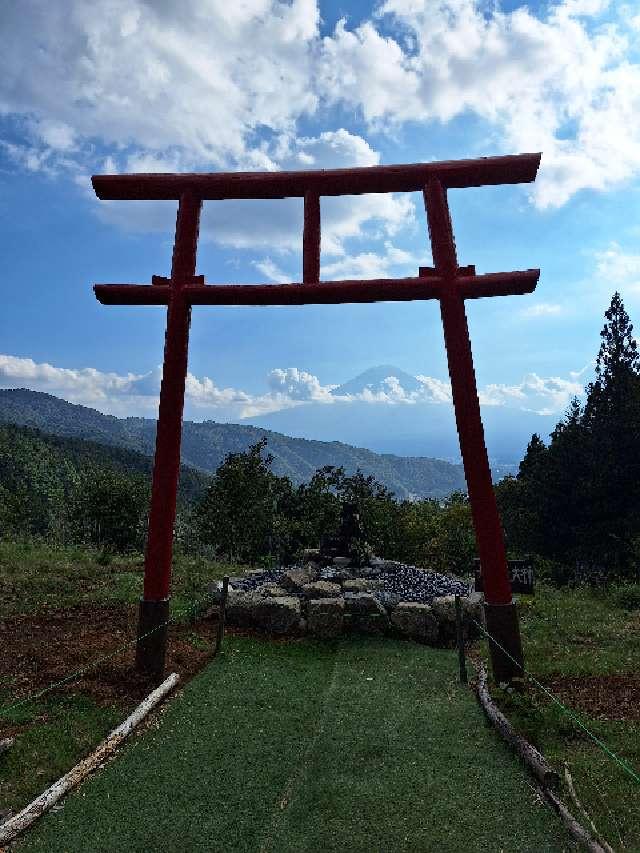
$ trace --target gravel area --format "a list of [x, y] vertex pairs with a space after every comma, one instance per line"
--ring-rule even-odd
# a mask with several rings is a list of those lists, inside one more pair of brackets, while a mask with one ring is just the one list
[[433, 598], [449, 595], [467, 595], [472, 590], [468, 584], [443, 574], [419, 569], [414, 566], [399, 564], [396, 569], [382, 572], [378, 579], [383, 582], [382, 588], [372, 592], [384, 606], [392, 606], [402, 601], [410, 601], [430, 604]]
[[[372, 594], [386, 607], [391, 607], [401, 601], [431, 603], [433, 598], [452, 594], [466, 595], [472, 591], [472, 586], [453, 577], [393, 561], [380, 561], [374, 561], [373, 566], [359, 569], [348, 567], [348, 574], [352, 577], [362, 577], [376, 581], [375, 589], [371, 589]], [[268, 583], [278, 584], [288, 569], [299, 568], [299, 566], [290, 566], [280, 570], [274, 569], [253, 572], [240, 578], [231, 578], [233, 588], [249, 591]], [[320, 570], [319, 577], [323, 580], [334, 580], [337, 573], [346, 573], [343, 567], [330, 566]]]

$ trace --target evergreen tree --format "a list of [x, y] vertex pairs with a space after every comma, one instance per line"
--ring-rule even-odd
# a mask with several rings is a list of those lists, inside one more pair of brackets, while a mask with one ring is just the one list
[[495, 491], [505, 536], [505, 543], [508, 551], [517, 553], [524, 552], [545, 553], [546, 539], [541, 533], [544, 524], [543, 517], [546, 513], [543, 504], [545, 494], [548, 463], [548, 448], [537, 434], [533, 434], [519, 468], [517, 477], [506, 477], [496, 485]]
[[601, 342], [595, 366], [595, 380], [587, 386], [587, 394], [583, 422], [588, 434], [590, 449], [591, 477], [590, 490], [592, 523], [590, 529], [593, 546], [610, 568], [626, 574], [631, 570], [632, 548], [631, 543], [640, 522], [640, 363], [636, 342], [632, 336], [633, 328], [619, 293], [615, 292], [605, 316], [607, 321], [600, 334]]
[[615, 291], [610, 306], [605, 313], [606, 322], [600, 334], [601, 342], [595, 366], [595, 380], [587, 386], [587, 401], [585, 413], [588, 422], [594, 417], [615, 421], [629, 402], [627, 398], [637, 390], [637, 382], [640, 369], [640, 358], [638, 354], [636, 342], [632, 335], [633, 329], [619, 293]]
[[585, 407], [574, 397], [564, 418], [555, 426], [548, 448], [534, 434], [520, 466], [518, 478], [501, 484], [496, 488], [509, 545], [573, 564], [576, 559], [604, 564], [610, 572], [630, 573], [635, 556], [634, 542], [640, 530], [640, 362], [632, 326], [619, 293], [615, 293], [605, 314], [606, 322], [601, 332], [601, 342], [595, 366], [595, 379], [587, 385]]
[[243, 453], [230, 453], [218, 468], [211, 484], [195, 512], [195, 521], [201, 540], [232, 561], [254, 563], [259, 559], [273, 553], [274, 520], [277, 513], [278, 496], [284, 493], [281, 479], [271, 472], [273, 457], [269, 454], [262, 456], [267, 440], [263, 438]]

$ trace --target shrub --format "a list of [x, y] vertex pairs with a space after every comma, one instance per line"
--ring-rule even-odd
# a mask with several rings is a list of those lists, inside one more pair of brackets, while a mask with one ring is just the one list
[[640, 583], [633, 583], [618, 586], [613, 594], [613, 599], [615, 606], [628, 611], [631, 611], [640, 609]]
[[536, 556], [534, 559], [534, 567], [536, 579], [544, 580], [556, 587], [562, 587], [574, 583], [575, 579], [575, 569], [567, 564], [547, 558]]

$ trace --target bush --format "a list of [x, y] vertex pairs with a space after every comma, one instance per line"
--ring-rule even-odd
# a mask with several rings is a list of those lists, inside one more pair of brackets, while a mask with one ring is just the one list
[[633, 583], [621, 585], [614, 590], [613, 597], [613, 601], [616, 607], [629, 611], [640, 610], [640, 583]]
[[575, 583], [575, 568], [564, 563], [539, 556], [534, 556], [534, 569], [536, 579], [544, 580], [556, 587], [562, 587]]

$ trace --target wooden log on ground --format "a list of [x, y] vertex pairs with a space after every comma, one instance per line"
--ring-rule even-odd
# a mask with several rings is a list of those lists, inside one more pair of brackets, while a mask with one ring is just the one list
[[114, 752], [133, 730], [149, 713], [178, 683], [179, 677], [178, 673], [173, 673], [152, 692], [121, 725], [114, 729], [92, 754], [84, 759], [25, 808], [0, 826], [0, 845], [10, 842], [31, 825], [73, 788], [81, 782]]
[[578, 798], [570, 771], [567, 762], [564, 762], [564, 774], [565, 782], [572, 800], [577, 809], [587, 821], [590, 826], [595, 839], [607, 853], [616, 853], [602, 836], [599, 832], [590, 816]]
[[530, 744], [526, 740], [516, 733], [507, 719], [493, 702], [487, 688], [487, 676], [485, 666], [481, 665], [478, 674], [477, 692], [479, 700], [487, 717], [491, 723], [522, 759], [528, 769], [538, 780], [543, 785], [553, 787], [559, 785], [559, 774], [551, 768], [544, 757]]
[[[555, 793], [543, 786], [539, 788], [541, 794], [559, 816], [568, 831], [574, 839], [584, 846], [588, 853], [607, 853], [607, 850], [596, 841], [592, 837], [587, 831], [573, 816], [561, 800], [557, 797]], [[607, 845], [608, 851], [612, 849]]]
[[529, 770], [541, 784], [536, 787], [540, 794], [559, 816], [567, 830], [573, 838], [584, 846], [588, 853], [611, 853], [611, 848], [601, 846], [573, 816], [551, 788], [559, 784], [559, 774], [550, 767], [543, 756], [530, 744], [515, 732], [506, 718], [494, 704], [487, 687], [487, 675], [485, 667], [482, 663], [478, 670], [477, 690], [479, 700], [490, 722], [520, 756]]

